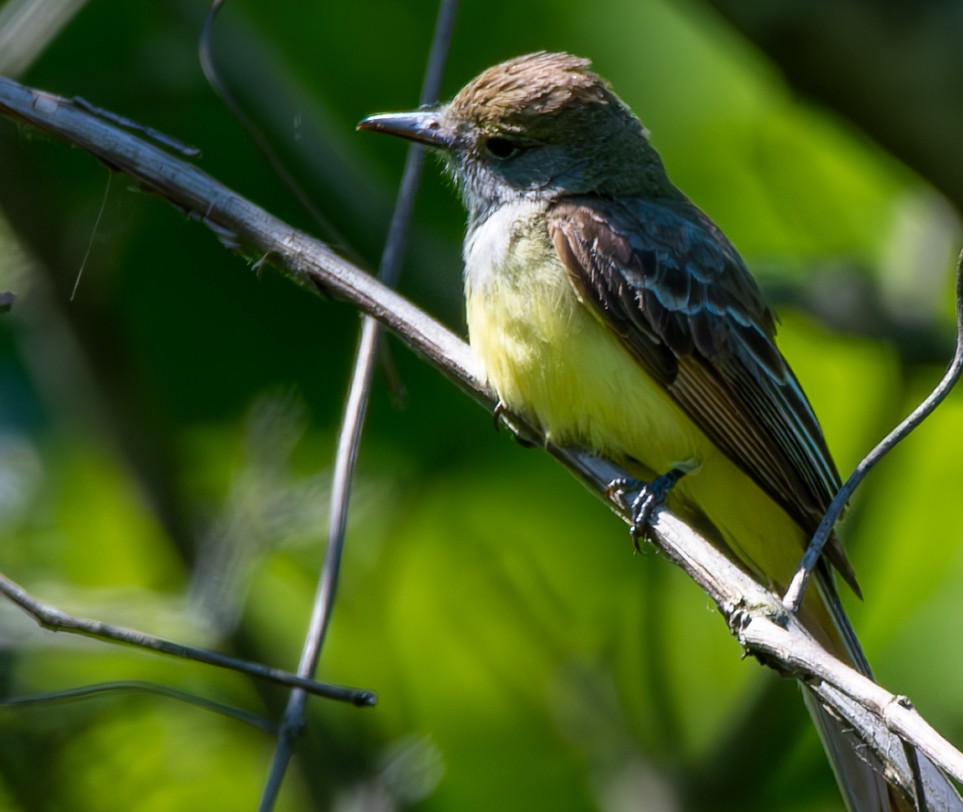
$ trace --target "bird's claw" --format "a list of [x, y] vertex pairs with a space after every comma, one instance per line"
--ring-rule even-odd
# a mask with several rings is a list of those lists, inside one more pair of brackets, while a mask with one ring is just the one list
[[[656, 508], [661, 507], [676, 484], [685, 475], [685, 471], [678, 468], [674, 468], [649, 483], [629, 478], [619, 478], [612, 481], [606, 489], [606, 497], [617, 504], [628, 513], [630, 520], [630, 534], [636, 551], [640, 551], [640, 539], [644, 538]], [[627, 494], [633, 495], [629, 502], [625, 498]]]

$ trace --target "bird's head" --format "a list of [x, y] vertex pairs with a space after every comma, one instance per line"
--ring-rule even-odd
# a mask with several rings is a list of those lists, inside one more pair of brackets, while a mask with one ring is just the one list
[[659, 157], [649, 143], [647, 130], [601, 78], [590, 70], [590, 61], [566, 54], [540, 52], [509, 60], [485, 71], [469, 83], [449, 103], [406, 113], [374, 115], [361, 121], [358, 128], [396, 135], [441, 149], [473, 219], [484, 219], [496, 206], [530, 196], [552, 197], [574, 194], [657, 194], [669, 186]]

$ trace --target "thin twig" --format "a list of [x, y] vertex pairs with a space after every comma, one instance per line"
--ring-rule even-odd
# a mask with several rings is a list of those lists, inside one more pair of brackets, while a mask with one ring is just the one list
[[192, 705], [244, 723], [268, 733], [276, 733], [276, 726], [271, 721], [255, 714], [164, 685], [142, 680], [119, 680], [49, 692], [0, 699], [0, 707], [15, 709], [36, 705], [48, 705], [62, 701], [72, 701], [113, 693], [143, 693], [172, 698], [180, 702]]
[[195, 158], [200, 156], [201, 150], [170, 135], [131, 119], [94, 105], [82, 97], [76, 96], [72, 98], [75, 104], [93, 114], [122, 128], [130, 130], [158, 143], [162, 147], [175, 151], [187, 158]]
[[[380, 324], [370, 316], [365, 316], [362, 323], [357, 352], [337, 445], [330, 503], [327, 549], [319, 580], [311, 618], [297, 673], [304, 677], [313, 676], [317, 668], [334, 604], [344, 544], [350, 494], [381, 334]], [[400, 274], [416, 195], [424, 159], [424, 149], [417, 144], [408, 148], [402, 181], [380, 265], [378, 277], [387, 285], [394, 286]], [[284, 775], [293, 753], [294, 740], [304, 728], [307, 697], [306, 692], [293, 690], [280, 725], [277, 745], [259, 807], [264, 812], [274, 808]], [[421, 94], [422, 105], [436, 100], [440, 90], [443, 71], [452, 34], [457, 4], [456, 0], [441, 0]]]
[[254, 677], [290, 687], [295, 687], [316, 695], [360, 706], [372, 706], [376, 699], [374, 692], [323, 683], [258, 663], [244, 660], [208, 650], [173, 642], [138, 631], [111, 625], [98, 620], [78, 618], [41, 602], [5, 575], [0, 574], [0, 593], [32, 617], [43, 627], [56, 632], [66, 632], [132, 646], [239, 672]]
[[904, 439], [945, 399], [963, 372], [963, 252], [956, 265], [956, 310], [957, 336], [955, 353], [946, 373], [929, 395], [895, 428], [871, 451], [866, 455], [836, 494], [807, 548], [799, 568], [795, 574], [783, 599], [783, 605], [794, 614], [799, 611], [809, 579], [820, 558], [823, 549], [832, 533], [841, 513], [858, 486], [873, 467], [900, 442]]
[[96, 218], [89, 238], [86, 250], [77, 273], [75, 280], [69, 299], [71, 302], [75, 301], [77, 292], [85, 269], [93, 248], [94, 243], [106, 205], [110, 191], [113, 172], [108, 170], [107, 175], [107, 181]]

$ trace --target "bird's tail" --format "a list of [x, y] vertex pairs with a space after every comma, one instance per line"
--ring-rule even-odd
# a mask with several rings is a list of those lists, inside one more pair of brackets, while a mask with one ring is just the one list
[[[917, 805], [910, 796], [885, 780], [882, 774], [883, 766], [855, 734], [849, 725], [829, 711], [809, 689], [804, 689], [804, 699], [836, 776], [842, 794], [850, 812], [913, 812], [924, 809], [928, 812], [963, 812], [963, 801], [950, 781], [921, 752], [916, 754], [926, 798], [925, 805]], [[868, 678], [873, 679], [871, 670], [841, 604], [829, 571], [821, 567], [817, 573], [816, 590], [811, 590], [803, 609], [813, 618], [813, 602], [818, 601], [826, 612], [833, 628], [826, 629], [825, 617], [818, 624], [828, 637], [830, 648]]]
[[915, 812], [915, 806], [906, 796], [887, 782], [875, 766], [870, 763], [872, 757], [867, 754], [865, 761], [859, 751], [865, 748], [861, 741], [847, 728], [845, 723], [831, 714], [820, 702], [811, 690], [804, 688], [804, 700], [818, 733], [837, 780], [838, 785], [849, 812]]

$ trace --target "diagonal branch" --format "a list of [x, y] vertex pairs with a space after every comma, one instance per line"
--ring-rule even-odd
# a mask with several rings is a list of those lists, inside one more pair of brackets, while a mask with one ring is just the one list
[[[398, 294], [337, 255], [327, 245], [291, 227], [223, 186], [200, 170], [78, 109], [68, 100], [0, 78], [0, 113], [22, 120], [90, 152], [115, 169], [129, 173], [145, 187], [210, 226], [220, 237], [239, 242], [268, 259], [299, 284], [344, 300], [377, 319], [477, 401], [491, 409], [495, 399], [478, 378], [466, 343]], [[747, 651], [781, 672], [806, 682], [834, 712], [847, 720], [877, 758], [892, 769], [890, 778], [911, 792], [912, 778], [901, 746], [905, 739], [956, 780], [963, 781], [963, 757], [915, 712], [907, 701], [889, 693], [840, 662], [816, 644], [794, 618], [786, 614], [778, 597], [763, 588], [665, 508], [655, 512], [651, 536], [656, 545], [702, 587], [718, 606], [734, 634]], [[615, 466], [576, 451], [548, 445], [547, 450], [602, 497], [609, 483], [622, 474]], [[528, 436], [535, 433], [515, 420], [513, 425]]]

